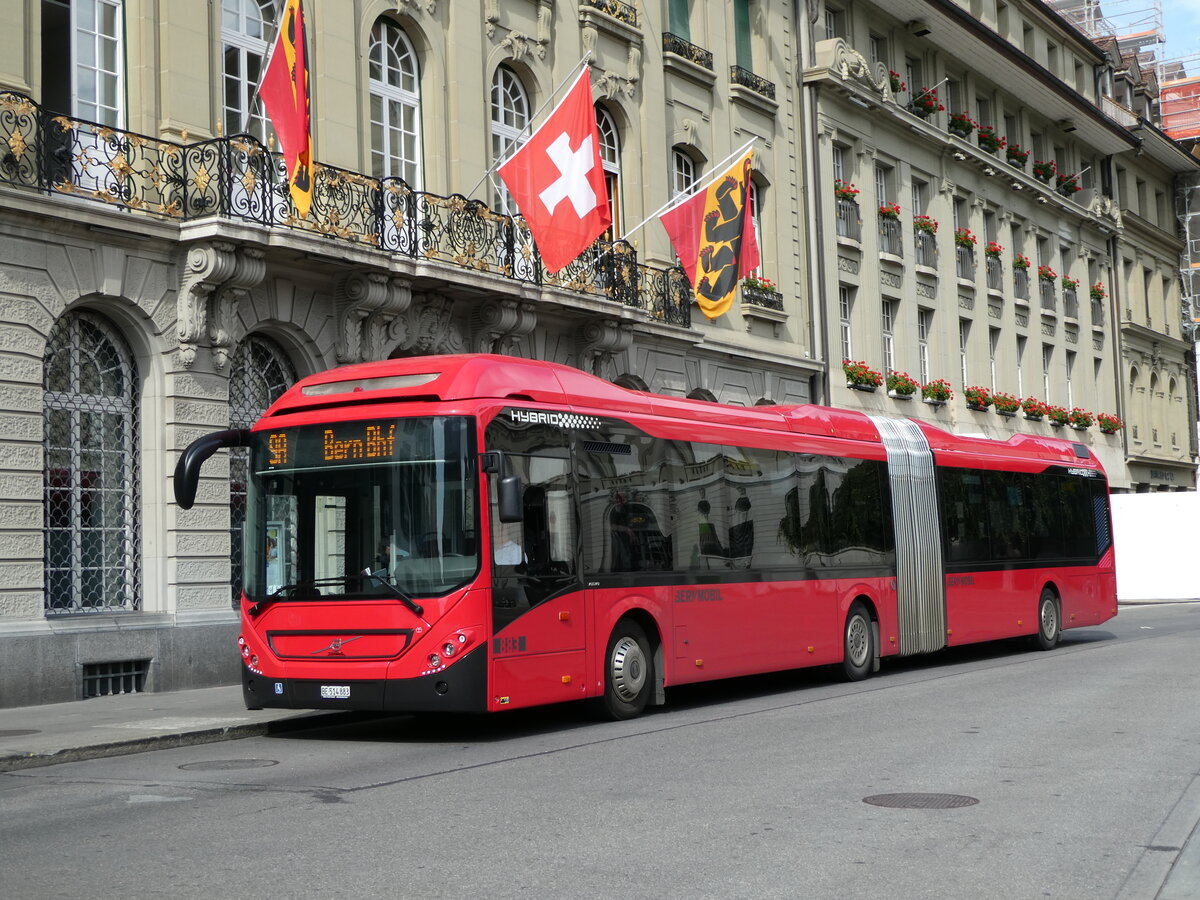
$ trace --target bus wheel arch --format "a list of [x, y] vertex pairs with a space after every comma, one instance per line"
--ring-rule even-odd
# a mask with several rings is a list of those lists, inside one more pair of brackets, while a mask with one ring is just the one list
[[870, 598], [865, 595], [859, 595], [850, 604], [845, 617], [843, 631], [843, 671], [847, 679], [853, 681], [863, 680], [879, 670], [880, 647], [878, 613]]
[[1062, 629], [1062, 611], [1061, 596], [1053, 582], [1048, 582], [1042, 589], [1039, 595], [1036, 613], [1037, 626], [1035, 636], [1036, 645], [1043, 650], [1053, 649], [1060, 641]]
[[662, 643], [654, 620], [642, 610], [629, 610], [615, 623], [607, 641], [603, 662], [603, 681], [604, 691], [601, 701], [604, 712], [613, 719], [629, 719], [640, 715], [648, 704], [660, 705], [664, 700], [662, 665], [663, 656]]

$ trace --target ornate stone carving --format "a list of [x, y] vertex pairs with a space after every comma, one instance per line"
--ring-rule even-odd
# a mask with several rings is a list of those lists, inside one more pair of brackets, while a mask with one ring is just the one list
[[537, 46], [538, 41], [518, 31], [511, 31], [501, 42], [500, 46], [507, 51], [513, 60], [519, 61], [532, 52], [533, 47]]
[[546, 55], [546, 49], [552, 37], [553, 9], [552, 0], [540, 0], [538, 11], [537, 33], [538, 45], [538, 54], [540, 59], [544, 59]]
[[409, 308], [411, 300], [411, 286], [402, 279], [391, 278], [383, 272], [352, 273], [340, 283], [335, 292], [335, 312], [338, 322], [336, 353], [339, 362], [346, 363], [381, 359], [386, 357], [388, 340], [393, 336], [395, 320]]
[[399, 347], [407, 352], [416, 355], [464, 352], [468, 343], [453, 316], [453, 302], [440, 294], [427, 294], [420, 297], [407, 314], [407, 330]]
[[474, 348], [481, 353], [497, 353], [513, 355], [520, 340], [533, 332], [537, 324], [536, 305], [509, 299], [491, 299], [480, 304], [473, 313], [471, 322]]
[[484, 28], [486, 36], [490, 39], [494, 38], [499, 20], [498, 0], [484, 0]]
[[[248, 289], [260, 283], [265, 274], [265, 260], [261, 251], [237, 247], [233, 242], [213, 241], [189, 246], [177, 300], [176, 324], [180, 350], [180, 363], [189, 369], [194, 363], [201, 341], [207, 339], [213, 342], [218, 368], [223, 368], [227, 360], [237, 303], [248, 296]], [[229, 290], [221, 290], [227, 285]]]
[[577, 347], [578, 367], [599, 376], [607, 363], [611, 362], [615, 355], [628, 349], [632, 341], [632, 335], [628, 325], [617, 320], [605, 317], [597, 317], [585, 322], [578, 334]]
[[616, 97], [618, 93], [623, 93], [628, 98], [632, 98], [636, 88], [635, 81], [629, 77], [621, 76], [613, 72], [605, 71], [594, 83], [595, 90], [604, 97], [610, 100]]
[[[398, 0], [398, 9], [407, 9], [413, 12], [419, 13], [421, 9], [421, 0]], [[436, 13], [437, 0], [428, 0], [424, 7], [427, 13], [432, 16]]]
[[857, 275], [860, 267], [859, 261], [857, 260], [842, 256], [838, 256], [838, 270]]

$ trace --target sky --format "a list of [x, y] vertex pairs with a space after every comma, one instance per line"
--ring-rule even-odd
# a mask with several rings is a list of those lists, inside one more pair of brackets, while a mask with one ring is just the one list
[[1163, 26], [1166, 43], [1161, 49], [1160, 56], [1167, 59], [1200, 54], [1200, 0], [1160, 0], [1163, 16]]

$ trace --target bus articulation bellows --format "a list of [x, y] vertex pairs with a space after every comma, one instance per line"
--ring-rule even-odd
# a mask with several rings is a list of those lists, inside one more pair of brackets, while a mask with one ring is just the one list
[[302, 380], [278, 400], [252, 429], [220, 432], [196, 440], [180, 457], [173, 485], [181, 507], [193, 505], [203, 461], [223, 446], [249, 448], [240, 647], [247, 707], [483, 712], [594, 697], [614, 718], [635, 717], [673, 685], [814, 665], [840, 665], [849, 679], [867, 678], [884, 658], [934, 652], [948, 646], [1025, 635], [1050, 650], [1066, 628], [1094, 625], [1116, 615], [1114, 558], [1106, 475], [1083, 443], [1021, 434], [1003, 442], [954, 435], [924, 423], [806, 405], [742, 408], [631, 391], [563, 365], [491, 355], [462, 355], [392, 360], [337, 368]]

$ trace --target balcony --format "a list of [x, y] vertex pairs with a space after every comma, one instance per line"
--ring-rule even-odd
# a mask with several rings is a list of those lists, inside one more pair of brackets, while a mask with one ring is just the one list
[[858, 203], [849, 199], [837, 199], [836, 204], [836, 233], [839, 238], [845, 238], [857, 242], [861, 242], [861, 223]]
[[924, 231], [916, 231], [915, 236], [915, 265], [936, 270], [938, 266], [938, 255], [935, 235]]
[[955, 246], [956, 268], [956, 272], [957, 278], [963, 281], [974, 283], [975, 279], [975, 259], [974, 252], [970, 247], [960, 246]]
[[712, 52], [695, 45], [676, 35], [667, 32], [662, 34], [663, 40], [663, 49], [665, 53], [672, 54], [700, 68], [713, 72], [714, 66]]
[[1003, 275], [1003, 265], [999, 259], [995, 257], [989, 256], [986, 259], [986, 270], [987, 288], [990, 292], [1003, 293], [1004, 288]]
[[636, 8], [630, 4], [616, 0], [581, 0], [581, 6], [596, 9], [610, 16], [635, 28], [639, 27], [638, 13]]
[[1039, 278], [1039, 287], [1040, 307], [1043, 313], [1057, 314], [1057, 297], [1054, 282], [1043, 278]]
[[1079, 305], [1077, 293], [1075, 290], [1064, 288], [1063, 293], [1063, 313], [1064, 319], [1071, 321], [1077, 321], [1079, 313]]
[[1091, 312], [1092, 326], [1094, 330], [1103, 331], [1105, 320], [1105, 311], [1103, 299], [1091, 298]]
[[441, 263], [452, 281], [455, 271], [483, 274], [520, 291], [520, 285], [552, 287], [644, 311], [651, 319], [690, 328], [691, 291], [679, 268], [650, 268], [638, 262], [636, 250], [625, 242], [598, 242], [563, 271], [547, 273], [523, 220], [493, 212], [481, 201], [417, 191], [398, 178], [381, 179], [320, 164], [314, 165], [312, 203], [307, 217], [301, 217], [293, 205], [280, 154], [271, 153], [250, 135], [237, 135], [181, 144], [52, 114], [24, 95], [0, 92], [0, 185], [34, 193], [69, 197], [150, 218], [180, 222], [215, 221], [255, 225], [274, 235], [299, 232], [331, 241], [331, 255], [338, 255], [337, 245], [374, 249], [411, 264]]
[[1013, 270], [1014, 294], [1017, 299], [1028, 302], [1030, 298], [1030, 282], [1028, 270], [1022, 268]]
[[885, 254], [895, 257], [903, 258], [903, 250], [902, 231], [900, 223], [897, 219], [881, 216], [879, 222], [879, 250], [881, 254]]
[[732, 84], [746, 88], [755, 93], [772, 101], [775, 101], [775, 84], [768, 80], [738, 65], [732, 65], [730, 69], [730, 79]]

